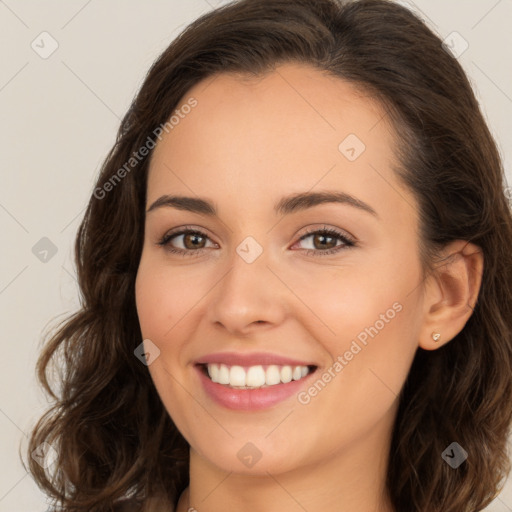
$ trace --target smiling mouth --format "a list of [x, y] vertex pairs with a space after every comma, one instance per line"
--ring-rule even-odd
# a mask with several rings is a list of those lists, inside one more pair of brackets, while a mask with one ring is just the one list
[[258, 365], [246, 367], [235, 365], [209, 363], [198, 365], [203, 373], [213, 382], [235, 389], [261, 389], [300, 380], [303, 379], [315, 371], [317, 367], [313, 365], [302, 366], [280, 365]]

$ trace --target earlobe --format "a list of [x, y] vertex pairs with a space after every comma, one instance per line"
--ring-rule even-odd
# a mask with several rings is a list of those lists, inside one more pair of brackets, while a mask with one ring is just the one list
[[466, 241], [458, 240], [449, 244], [443, 251], [445, 255], [428, 278], [425, 288], [424, 315], [423, 323], [418, 342], [420, 347], [426, 350], [435, 350], [451, 340], [461, 331], [474, 311], [481, 285], [484, 265], [482, 250], [478, 246]]
[[437, 333], [433, 332], [432, 335], [432, 340], [433, 338], [434, 342], [438, 342], [440, 339], [440, 335], [441, 337], [440, 333]]

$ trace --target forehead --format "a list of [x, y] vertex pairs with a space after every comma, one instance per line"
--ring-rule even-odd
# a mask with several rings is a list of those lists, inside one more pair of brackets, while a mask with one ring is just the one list
[[179, 119], [169, 132], [165, 133], [153, 152], [148, 183], [148, 201], [171, 188], [181, 192], [192, 192], [199, 195], [210, 195], [209, 191], [225, 192], [227, 197], [250, 187], [253, 198], [260, 192], [269, 198], [279, 189], [302, 192], [318, 185], [329, 188], [365, 190], [368, 199], [379, 194], [397, 195], [396, 191], [379, 189], [399, 186], [392, 170], [396, 163], [394, 131], [382, 105], [356, 85], [309, 66], [288, 63], [280, 65], [272, 71], [256, 78], [232, 73], [222, 73], [210, 77], [192, 87], [184, 96], [177, 111], [193, 97], [198, 104]]
[[[171, 133], [164, 134], [164, 139], [175, 139], [169, 144], [176, 146], [182, 137], [201, 136], [203, 145], [209, 141], [222, 142], [224, 134], [241, 139], [244, 134], [246, 139], [259, 135], [258, 141], [268, 146], [286, 143], [302, 145], [304, 139], [326, 139], [327, 145], [351, 131], [374, 146], [380, 140], [379, 148], [392, 144], [393, 133], [383, 106], [359, 86], [307, 65], [292, 63], [286, 63], [263, 75], [255, 76], [236, 73], [222, 73], [211, 76], [193, 86], [185, 95], [177, 107], [179, 112], [191, 97], [197, 101], [197, 105], [187, 116], [180, 115], [179, 124], [174, 126]], [[381, 125], [374, 138], [370, 133], [377, 124]], [[273, 137], [277, 134], [284, 136], [278, 141]], [[235, 133], [236, 128], [244, 127], [242, 132]]]

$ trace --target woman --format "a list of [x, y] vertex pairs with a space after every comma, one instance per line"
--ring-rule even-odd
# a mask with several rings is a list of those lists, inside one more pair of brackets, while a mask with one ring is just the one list
[[[316, 510], [456, 512], [480, 510], [493, 500], [510, 469], [505, 448], [512, 416], [512, 217], [504, 192], [504, 175], [499, 155], [462, 68], [434, 34], [407, 9], [384, 0], [337, 1], [333, 0], [242, 0], [213, 11], [194, 22], [167, 48], [151, 68], [118, 133], [118, 139], [104, 163], [75, 243], [82, 308], [53, 334], [38, 362], [39, 378], [56, 403], [33, 429], [29, 453], [46, 443], [55, 449], [56, 461], [47, 471], [29, 457], [30, 470], [43, 489], [66, 511], [146, 510], [215, 512], [222, 510]], [[45, 371], [57, 354], [64, 354], [60, 394], [52, 392]]]

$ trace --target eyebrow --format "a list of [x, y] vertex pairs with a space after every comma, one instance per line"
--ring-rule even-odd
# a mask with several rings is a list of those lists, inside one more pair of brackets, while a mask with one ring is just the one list
[[[285, 215], [308, 209], [321, 204], [332, 203], [345, 204], [366, 212], [378, 218], [378, 214], [371, 206], [349, 194], [343, 192], [333, 191], [327, 192], [309, 192], [299, 193], [284, 197], [273, 207], [276, 214]], [[216, 207], [213, 203], [206, 199], [196, 197], [192, 197], [169, 195], [163, 195], [150, 205], [146, 212], [147, 213], [162, 207], [170, 207], [195, 213], [210, 216], [218, 216]]]

